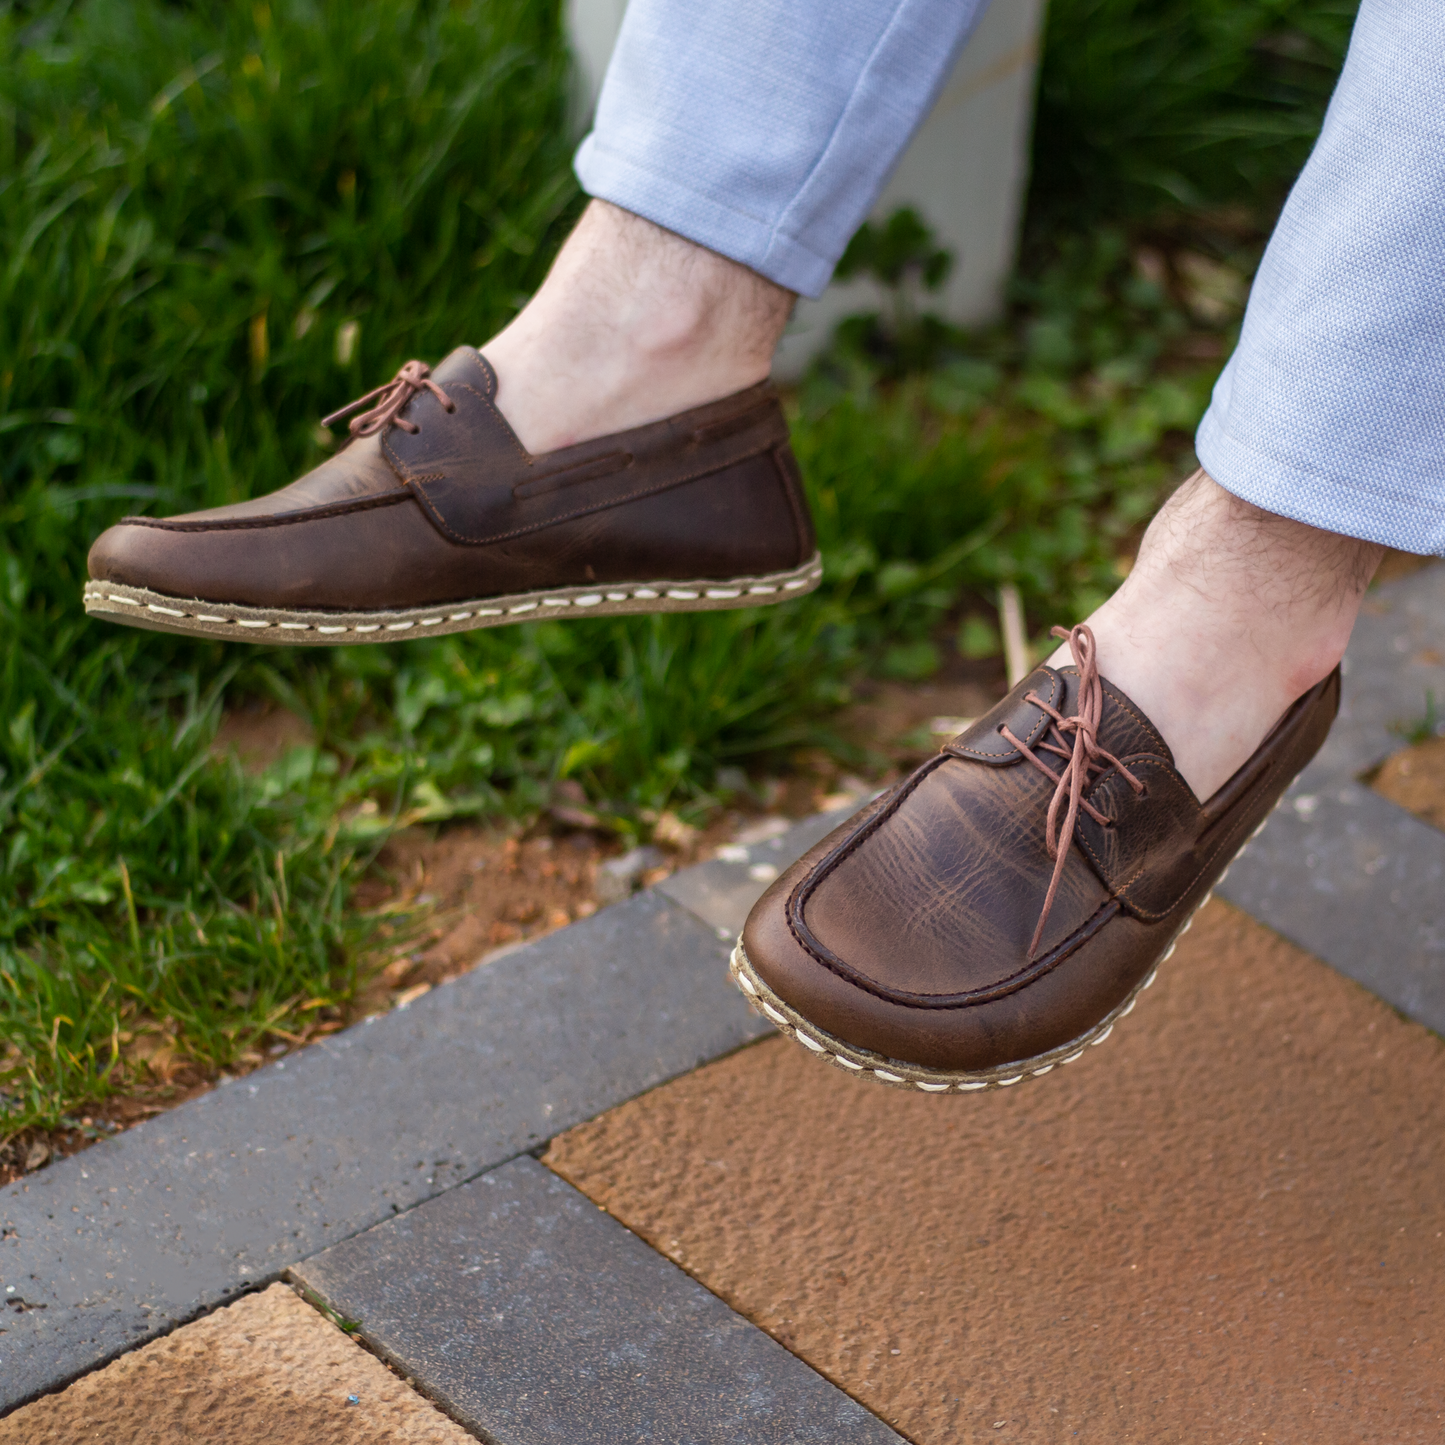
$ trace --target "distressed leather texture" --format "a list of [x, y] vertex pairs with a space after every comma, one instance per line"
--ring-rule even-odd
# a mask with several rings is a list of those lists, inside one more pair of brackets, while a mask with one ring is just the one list
[[432, 373], [456, 408], [451, 414], [430, 391], [415, 395], [401, 414], [420, 429], [414, 435], [399, 427], [353, 440], [302, 478], [272, 494], [235, 505], [164, 519], [128, 517], [99, 537], [89, 556], [90, 577], [186, 598], [263, 607], [357, 611], [428, 605], [567, 585], [761, 575], [800, 566], [816, 548], [812, 526], [779, 402], [769, 382], [650, 425], [536, 456], [527, 453], [495, 405], [496, 377], [479, 351], [462, 346]]
[[1029, 1060], [1085, 1035], [1127, 998], [1326, 736], [1339, 706], [1339, 670], [1295, 703], [1244, 767], [1203, 805], [1176, 771], [1167, 745], [1136, 705], [1105, 680], [1098, 741], [1146, 786], [1137, 796], [1112, 765], [1096, 777], [1084, 795], [1111, 822], [1100, 825], [1081, 811], [1043, 938], [1032, 956], [1028, 949], [1054, 865], [1045, 847], [1046, 811], [1055, 787], [1000, 735], [1004, 724], [1032, 747], [1047, 729], [1047, 716], [1025, 698], [1034, 692], [1069, 718], [1077, 712], [1077, 670], [1040, 667], [985, 716], [875, 803], [823, 840], [770, 887], [753, 910], [743, 934], [751, 965], [775, 993], [816, 1026], [856, 1047], [927, 1068], [973, 1071]]

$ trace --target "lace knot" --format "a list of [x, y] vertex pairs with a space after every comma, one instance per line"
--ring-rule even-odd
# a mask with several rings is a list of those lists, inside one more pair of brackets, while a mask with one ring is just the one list
[[413, 435], [420, 430], [418, 425], [400, 415], [412, 398], [424, 390], [429, 391], [441, 401], [447, 412], [455, 412], [455, 405], [440, 386], [432, 379], [430, 367], [422, 361], [410, 360], [402, 366], [391, 381], [373, 390], [323, 419], [322, 425], [327, 427], [350, 415], [349, 433], [352, 438], [364, 437], [384, 431], [393, 424]]
[[[1082, 796], [1085, 788], [1111, 765], [1138, 795], [1145, 785], [1098, 743], [1098, 728], [1102, 719], [1104, 696], [1102, 681], [1098, 670], [1095, 638], [1086, 624], [1080, 624], [1069, 630], [1056, 626], [1050, 635], [1068, 641], [1080, 676], [1076, 713], [1067, 718], [1031, 691], [1024, 698], [1050, 717], [1050, 724], [1036, 747], [1065, 761], [1057, 773], [1004, 724], [1000, 733], [1036, 768], [1055, 783], [1046, 818], [1045, 846], [1055, 866], [1028, 953], [1031, 959], [1036, 953], [1055, 899], [1080, 810], [1103, 827], [1113, 822]], [[1057, 814], [1067, 798], [1067, 813], [1061, 830]]]

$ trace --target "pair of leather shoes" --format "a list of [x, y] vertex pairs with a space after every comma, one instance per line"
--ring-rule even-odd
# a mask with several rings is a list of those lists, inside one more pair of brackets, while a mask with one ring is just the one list
[[[1175, 769], [1169, 747], [1137, 706], [1099, 675], [1087, 627], [1068, 633], [1077, 665], [1039, 668], [986, 716], [800, 859], [756, 904], [732, 958], [733, 977], [752, 1003], [797, 1043], [846, 1071], [891, 1085], [941, 1093], [1009, 1086], [1075, 1060], [1126, 1014], [1231, 861], [1322, 743], [1339, 705], [1339, 670], [1298, 700], [1236, 777], [1202, 805]], [[526, 452], [495, 406], [496, 378], [480, 353], [463, 346], [433, 372], [416, 361], [358, 404], [346, 448], [295, 483], [259, 500], [171, 519], [125, 518], [92, 548], [86, 611], [136, 626], [230, 638], [319, 645], [379, 641], [555, 616], [695, 610], [774, 603], [813, 589], [822, 569], [779, 401], [766, 384], [659, 422], [536, 457]]]

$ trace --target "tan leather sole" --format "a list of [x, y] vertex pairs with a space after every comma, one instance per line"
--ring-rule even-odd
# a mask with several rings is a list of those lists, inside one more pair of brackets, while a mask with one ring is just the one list
[[[940, 1070], [891, 1058], [851, 1045], [813, 1024], [778, 997], [752, 968], [740, 935], [729, 964], [730, 975], [755, 1012], [768, 1019], [784, 1035], [845, 1072], [891, 1086], [937, 1094], [970, 1092], [1009, 1087], [1029, 1078], [1044, 1077], [1056, 1067], [1076, 1062], [1088, 1047], [1100, 1045], [1110, 1036], [1116, 1023], [1131, 1012], [1143, 991], [1153, 984], [1160, 965], [1172, 955], [1178, 941], [1191, 926], [1195, 915], [1212, 898], [1212, 888], [1183, 922], [1140, 984], [1110, 1013], [1079, 1037], [1041, 1055], [977, 1072]], [[1251, 835], [1245, 846], [1264, 829], [1263, 822]], [[1232, 859], [1215, 882], [1215, 887], [1227, 873]]]
[[86, 614], [144, 629], [274, 645], [329, 646], [400, 640], [559, 617], [606, 616], [717, 610], [765, 605], [804, 595], [818, 587], [822, 574], [821, 556], [816, 552], [805, 564], [789, 571], [726, 580], [660, 581], [556, 588], [423, 607], [359, 612], [310, 611], [260, 608], [171, 597], [142, 588], [99, 581], [88, 581], [83, 593]]

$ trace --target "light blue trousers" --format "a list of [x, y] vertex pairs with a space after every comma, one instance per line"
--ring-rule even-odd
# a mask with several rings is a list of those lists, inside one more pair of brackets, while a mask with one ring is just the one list
[[[1445, 0], [1363, 0], [1345, 68], [1316, 148], [1292, 192], [1254, 283], [1239, 345], [1221, 376], [1195, 442], [1203, 466], [1228, 490], [1268, 510], [1322, 528], [1420, 553], [1445, 554]], [[988, 0], [631, 0], [598, 103], [595, 127], [578, 152], [576, 168], [584, 189], [723, 254], [804, 295], [817, 295], [933, 100]]]

